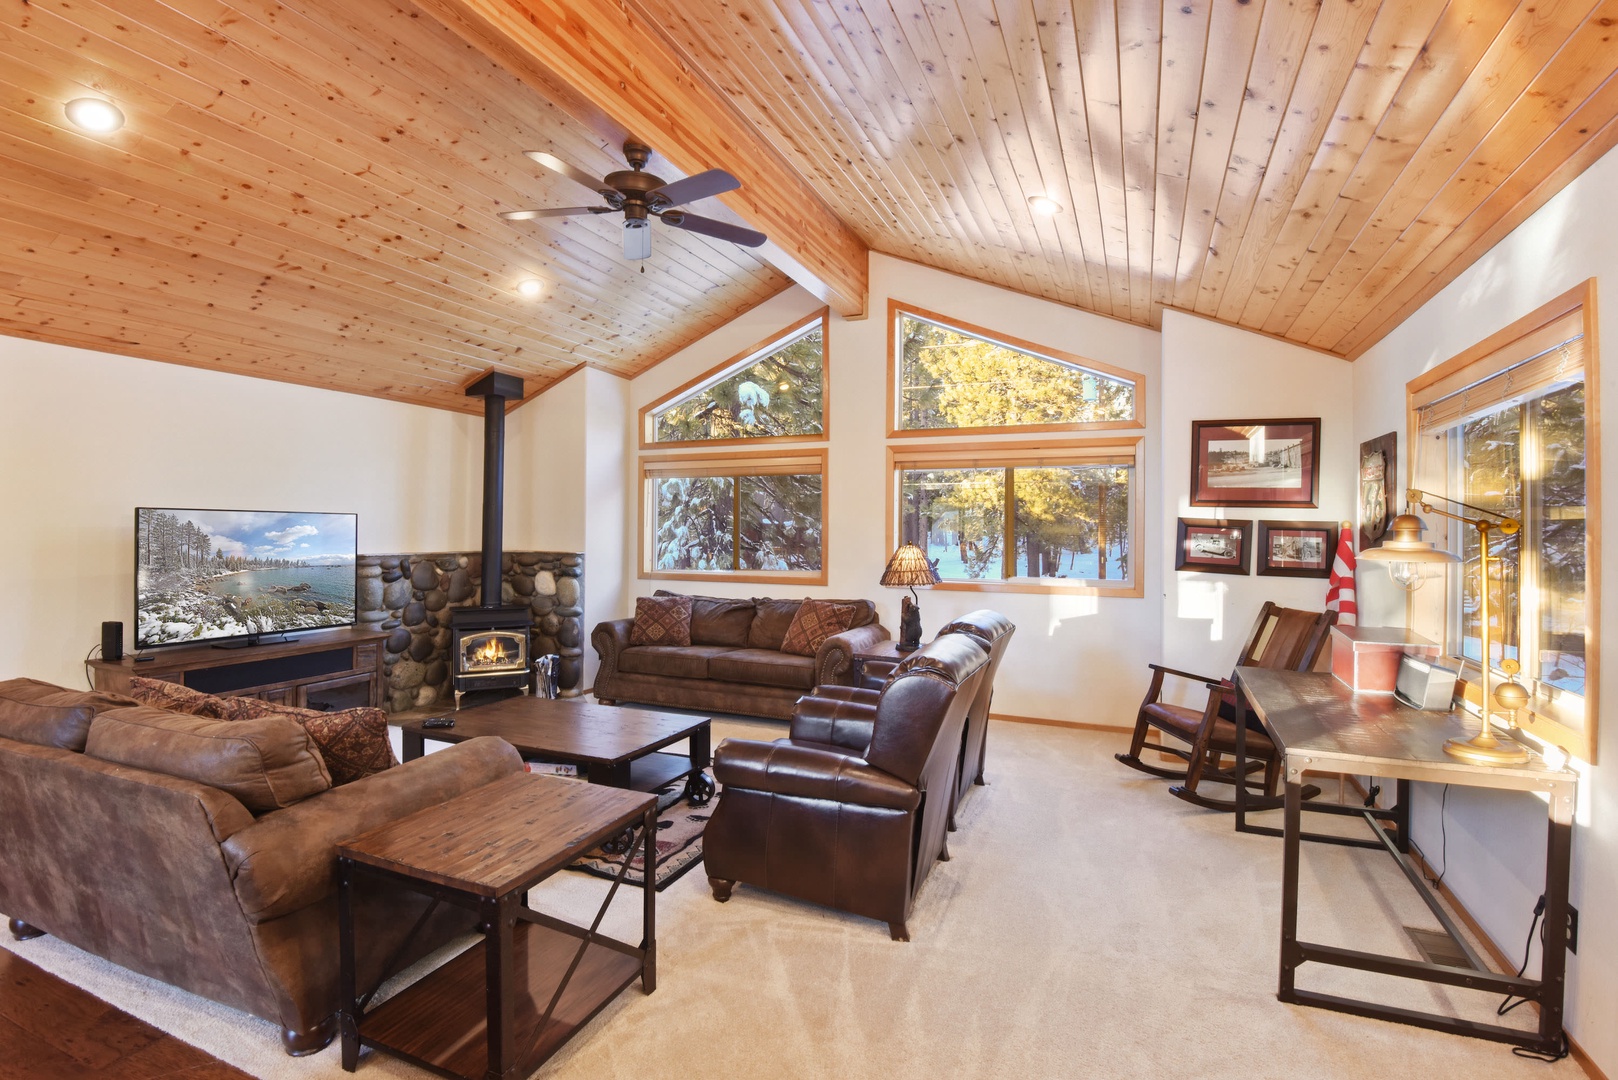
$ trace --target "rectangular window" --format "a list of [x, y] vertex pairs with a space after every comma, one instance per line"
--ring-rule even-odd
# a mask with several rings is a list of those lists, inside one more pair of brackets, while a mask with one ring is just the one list
[[1488, 514], [1465, 513], [1492, 521], [1497, 514], [1521, 524], [1515, 535], [1491, 528], [1486, 559], [1478, 528], [1429, 517], [1425, 524], [1463, 560], [1449, 575], [1443, 633], [1449, 655], [1461, 662], [1474, 706], [1482, 654], [1483, 589], [1488, 589], [1490, 668], [1503, 680], [1502, 663], [1513, 660], [1531, 700], [1517, 721], [1528, 731], [1594, 762], [1597, 676], [1592, 640], [1598, 613], [1592, 570], [1598, 557], [1587, 523], [1598, 518], [1598, 428], [1586, 424], [1586, 401], [1596, 393], [1596, 359], [1593, 338], [1593, 284], [1567, 294], [1479, 345], [1408, 384], [1417, 443], [1414, 482]]
[[642, 460], [643, 515], [641, 577], [688, 579], [718, 578], [762, 582], [787, 581], [815, 584], [825, 583], [825, 451], [787, 455], [726, 455], [666, 457]]
[[927, 552], [946, 588], [1014, 589], [1021, 591], [1103, 591], [1123, 595], [1143, 595], [1133, 564], [1133, 549], [1140, 530], [1140, 506], [1136, 485], [1139, 439], [1105, 443], [988, 444], [970, 451], [939, 448], [890, 449], [896, 493], [897, 542], [915, 542]]

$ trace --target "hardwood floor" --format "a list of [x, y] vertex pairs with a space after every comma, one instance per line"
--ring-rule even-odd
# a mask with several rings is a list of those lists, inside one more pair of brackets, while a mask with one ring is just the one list
[[189, 1080], [251, 1080], [249, 1075], [110, 1005], [9, 952], [0, 949], [0, 1080], [79, 1080], [92, 1076], [105, 1080], [152, 1080], [177, 1076]]

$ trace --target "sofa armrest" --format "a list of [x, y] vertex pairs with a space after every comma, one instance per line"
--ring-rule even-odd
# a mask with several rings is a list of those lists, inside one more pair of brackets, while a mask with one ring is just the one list
[[832, 635], [825, 640], [817, 651], [815, 669], [817, 685], [848, 685], [852, 684], [855, 654], [868, 649], [890, 638], [889, 631], [879, 621]]
[[592, 631], [591, 642], [598, 655], [599, 663], [597, 678], [614, 676], [617, 672], [618, 660], [622, 650], [628, 648], [633, 619], [619, 619], [600, 622]]
[[523, 769], [520, 754], [507, 742], [490, 736], [471, 740], [344, 785], [265, 816], [228, 838], [221, 846], [244, 914], [255, 924], [302, 909], [335, 891], [337, 843], [446, 800]]
[[919, 805], [921, 794], [914, 786], [858, 760], [834, 753], [785, 743], [730, 739], [721, 744], [714, 759], [714, 777], [725, 790], [733, 788], [775, 794], [825, 800], [870, 807], [910, 810]]

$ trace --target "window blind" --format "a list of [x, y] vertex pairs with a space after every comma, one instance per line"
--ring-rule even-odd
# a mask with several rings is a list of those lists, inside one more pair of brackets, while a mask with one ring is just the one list
[[1582, 311], [1575, 311], [1519, 339], [1416, 392], [1412, 400], [1420, 434], [1443, 431], [1472, 416], [1488, 413], [1506, 405], [1540, 396], [1552, 389], [1583, 380], [1585, 364]]

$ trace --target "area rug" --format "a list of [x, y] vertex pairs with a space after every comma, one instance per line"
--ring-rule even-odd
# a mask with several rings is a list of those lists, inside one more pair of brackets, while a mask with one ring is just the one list
[[[660, 892], [703, 860], [703, 832], [718, 798], [717, 784], [713, 798], [701, 807], [693, 807], [683, 798], [684, 782], [681, 778], [658, 790], [659, 819], [656, 843], [655, 889]], [[598, 847], [568, 868], [608, 879], [616, 877], [622, 865], [623, 853], [611, 854]], [[637, 842], [629, 869], [624, 878], [625, 884], [644, 887], [644, 844]]]

